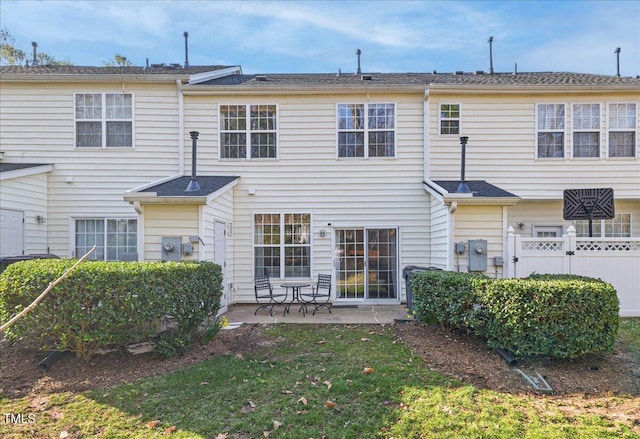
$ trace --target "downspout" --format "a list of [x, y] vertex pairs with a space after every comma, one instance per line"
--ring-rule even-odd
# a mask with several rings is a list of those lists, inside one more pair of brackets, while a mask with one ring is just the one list
[[178, 156], [178, 174], [183, 176], [184, 172], [184, 163], [185, 159], [184, 144], [184, 98], [182, 81], [178, 78], [176, 82], [178, 93], [178, 109], [179, 113], [178, 118], [178, 149], [179, 147]]
[[425, 97], [423, 105], [423, 137], [424, 141], [423, 154], [423, 175], [424, 181], [429, 181], [429, 165], [430, 159], [429, 154], [430, 150], [429, 145], [429, 97], [430, 93], [429, 89], [425, 89], [424, 93]]
[[452, 201], [449, 207], [448, 216], [449, 219], [448, 224], [448, 230], [447, 234], [448, 238], [448, 263], [447, 270], [452, 270], [454, 262], [454, 241], [455, 243], [454, 234], [454, 228], [455, 226], [454, 215], [457, 209], [458, 205], [457, 201]]

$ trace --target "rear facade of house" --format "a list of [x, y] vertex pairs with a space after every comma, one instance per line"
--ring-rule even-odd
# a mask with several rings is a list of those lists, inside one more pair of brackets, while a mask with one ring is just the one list
[[[406, 299], [402, 268], [409, 265], [478, 272], [497, 277], [521, 275], [509, 243], [510, 236], [557, 241], [574, 229], [578, 240], [588, 235], [588, 221], [563, 219], [563, 191], [582, 188], [613, 188], [615, 217], [592, 223], [593, 235], [628, 247], [622, 254], [623, 265], [640, 257], [640, 160], [638, 151], [640, 79], [563, 73], [499, 74], [244, 75], [239, 67], [219, 66], [200, 68], [83, 68], [41, 67], [2, 67], [0, 193], [2, 225], [1, 256], [49, 252], [62, 257], [80, 256], [96, 243], [96, 258], [108, 260], [212, 260], [224, 266], [226, 303], [253, 302], [253, 278], [267, 274], [275, 285], [292, 280], [313, 281], [319, 273], [332, 274], [333, 303], [397, 303]], [[640, 282], [625, 295], [624, 308], [627, 315], [640, 315]], [[470, 193], [457, 192], [461, 174], [461, 137], [467, 137], [465, 171]], [[199, 181], [200, 191], [185, 191], [190, 180]]]

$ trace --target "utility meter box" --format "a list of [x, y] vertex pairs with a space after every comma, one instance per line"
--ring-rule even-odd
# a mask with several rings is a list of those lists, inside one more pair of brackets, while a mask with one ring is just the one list
[[470, 240], [468, 249], [469, 255], [469, 271], [474, 272], [482, 272], [487, 271], [487, 240]]
[[164, 261], [180, 261], [182, 253], [182, 239], [179, 237], [162, 237], [161, 245], [162, 259]]

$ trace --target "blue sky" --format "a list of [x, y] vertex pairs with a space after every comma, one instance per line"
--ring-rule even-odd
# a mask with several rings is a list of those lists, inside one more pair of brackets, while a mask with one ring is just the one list
[[362, 69], [366, 72], [440, 72], [489, 70], [489, 37], [493, 36], [493, 63], [495, 72], [512, 72], [516, 63], [519, 71], [564, 71], [606, 74], [616, 74], [616, 47], [621, 47], [620, 68], [622, 76], [640, 75], [640, 0], [589, 1], [293, 1], [235, 1], [105, 0], [43, 1], [1, 0], [0, 5], [0, 27], [9, 31], [15, 39], [15, 46], [31, 55], [31, 41], [37, 41], [39, 50], [77, 65], [102, 65], [117, 53], [126, 57], [136, 65], [143, 66], [148, 58], [150, 63], [183, 63], [185, 59], [183, 31], [189, 31], [189, 61], [191, 65], [241, 65], [245, 73], [304, 73], [353, 72], [356, 68], [356, 48], [362, 51]]

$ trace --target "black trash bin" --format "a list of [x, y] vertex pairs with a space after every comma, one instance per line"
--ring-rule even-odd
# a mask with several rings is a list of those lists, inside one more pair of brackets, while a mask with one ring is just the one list
[[22, 261], [36, 259], [58, 259], [59, 257], [53, 254], [32, 254], [28, 255], [12, 256], [8, 257], [0, 258], [0, 274], [11, 264]]
[[407, 307], [410, 312], [414, 311], [413, 310], [413, 297], [411, 286], [411, 275], [416, 272], [433, 271], [442, 270], [439, 268], [430, 266], [430, 267], [421, 266], [413, 265], [409, 265], [404, 267], [403, 272], [403, 276], [405, 281], [406, 291], [406, 297]]

